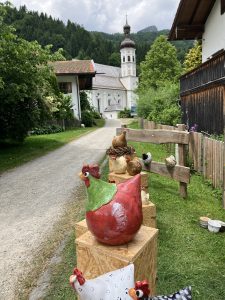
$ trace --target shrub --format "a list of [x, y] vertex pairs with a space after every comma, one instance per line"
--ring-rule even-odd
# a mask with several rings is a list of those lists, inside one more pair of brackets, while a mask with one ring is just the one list
[[157, 89], [151, 88], [145, 92], [141, 92], [138, 102], [138, 115], [144, 118], [148, 118], [151, 121], [158, 123], [169, 125], [175, 125], [180, 122], [181, 112], [179, 105], [178, 107], [179, 90], [178, 85], [168, 82], [165, 85]]
[[29, 132], [30, 135], [38, 135], [49, 134], [61, 132], [63, 131], [63, 128], [61, 126], [57, 125], [47, 125], [45, 126], [33, 128], [34, 129]]
[[93, 113], [87, 110], [83, 111], [81, 113], [81, 119], [82, 123], [86, 126], [84, 127], [92, 127], [94, 124], [94, 119], [92, 114]]
[[101, 119], [101, 117], [99, 113], [93, 109], [92, 111], [92, 115], [94, 119]]
[[131, 110], [126, 108], [123, 109], [125, 110], [120, 111], [118, 115], [119, 118], [130, 118], [131, 116]]

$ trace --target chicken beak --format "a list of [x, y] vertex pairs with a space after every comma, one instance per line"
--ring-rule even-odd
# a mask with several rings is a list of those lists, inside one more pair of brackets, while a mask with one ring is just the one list
[[80, 179], [84, 181], [86, 177], [84, 175], [81, 171], [78, 175], [79, 175]]
[[136, 297], [136, 292], [134, 288], [130, 288], [132, 289], [129, 289], [128, 293], [130, 297], [134, 300], [138, 300], [137, 295]]

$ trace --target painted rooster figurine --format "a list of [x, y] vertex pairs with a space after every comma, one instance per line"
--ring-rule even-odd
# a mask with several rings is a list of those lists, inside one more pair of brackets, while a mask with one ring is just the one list
[[80, 177], [84, 182], [87, 188], [88, 200], [86, 207], [86, 219], [88, 228], [96, 238], [100, 242], [110, 245], [119, 245], [127, 243], [132, 240], [139, 229], [142, 223], [141, 185], [141, 176], [139, 174], [124, 182], [117, 185], [115, 184], [105, 182], [99, 179], [100, 177], [98, 165], [84, 165]]
[[187, 287], [173, 294], [166, 296], [149, 296], [150, 292], [149, 285], [147, 281], [145, 280], [143, 281], [137, 281], [135, 284], [135, 288], [131, 288], [128, 293], [133, 300], [191, 300], [192, 298], [191, 291], [191, 287]]

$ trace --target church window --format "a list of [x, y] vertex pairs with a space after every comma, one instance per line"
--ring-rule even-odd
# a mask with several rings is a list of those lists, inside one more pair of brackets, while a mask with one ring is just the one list
[[224, 14], [225, 12], [225, 0], [221, 0], [221, 14]]
[[135, 60], [134, 55], [133, 57], [133, 63]]
[[112, 105], [111, 104], [111, 100], [109, 98], [108, 100], [108, 106]]
[[128, 56], [128, 62], [130, 62], [130, 56]]
[[125, 62], [125, 56], [123, 56], [123, 62]]

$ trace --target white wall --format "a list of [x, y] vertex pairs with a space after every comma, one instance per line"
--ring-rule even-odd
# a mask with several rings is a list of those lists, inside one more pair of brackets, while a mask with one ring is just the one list
[[118, 113], [120, 112], [116, 111], [112, 111], [114, 112], [105, 112], [104, 114], [104, 118], [109, 119], [118, 119]]
[[79, 92], [78, 77], [76, 76], [57, 76], [57, 81], [60, 82], [72, 82], [72, 92], [71, 94], [67, 94], [65, 95], [70, 95], [72, 99], [72, 103], [73, 107], [72, 108], [74, 112], [74, 116], [78, 119], [80, 119], [80, 99]]
[[225, 50], [225, 13], [221, 16], [221, 11], [220, 0], [217, 0], [205, 24], [205, 31], [202, 38], [202, 48], [203, 46], [202, 55], [202, 61], [204, 62], [214, 53], [224, 48]]
[[131, 106], [136, 106], [137, 95], [133, 92], [137, 87], [138, 82], [138, 78], [137, 77], [133, 77], [129, 76], [120, 79], [123, 84], [127, 90], [127, 108], [131, 109]]
[[[120, 50], [121, 56], [121, 69], [122, 77], [127, 76], [136, 76], [136, 55], [135, 53], [136, 49], [134, 48], [123, 48]], [[130, 56], [130, 61], [128, 61], [128, 56]], [[125, 57], [125, 62], [124, 60]]]
[[[92, 100], [92, 104], [97, 112], [98, 110], [98, 100], [99, 98], [99, 102], [100, 114], [101, 112], [104, 116], [104, 110], [109, 106], [109, 102], [110, 100], [110, 104], [118, 104], [123, 108], [127, 107], [126, 106], [126, 91], [121, 90], [105, 89], [96, 89], [98, 90], [94, 90], [90, 91], [90, 96]], [[118, 103], [118, 99], [120, 102]]]

